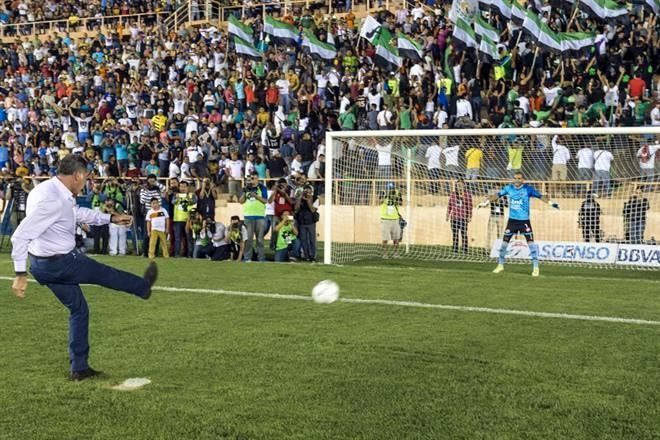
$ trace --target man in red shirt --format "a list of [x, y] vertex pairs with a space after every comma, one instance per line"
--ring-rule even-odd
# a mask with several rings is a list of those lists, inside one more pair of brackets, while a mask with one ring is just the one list
[[[280, 178], [273, 188], [273, 191], [268, 200], [268, 203], [273, 203], [274, 209], [274, 213], [273, 224], [278, 225], [284, 212], [293, 212], [293, 202], [289, 195], [290, 189], [285, 178]], [[277, 232], [273, 229], [270, 242], [271, 249], [274, 249], [277, 242]]]
[[451, 222], [453, 249], [453, 253], [458, 253], [459, 234], [461, 237], [461, 248], [463, 253], [467, 255], [468, 246], [467, 228], [472, 216], [473, 207], [471, 194], [465, 188], [465, 184], [462, 178], [455, 182], [455, 191], [451, 193], [447, 211], [446, 220]]
[[639, 71], [635, 71], [634, 78], [630, 80], [628, 86], [628, 90], [629, 96], [633, 99], [637, 97], [642, 98], [646, 85], [645, 81], [640, 77]]

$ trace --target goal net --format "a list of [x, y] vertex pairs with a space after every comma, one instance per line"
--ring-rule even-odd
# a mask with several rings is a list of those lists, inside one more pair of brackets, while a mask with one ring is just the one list
[[[337, 264], [370, 258], [397, 258], [422, 260], [495, 261], [509, 214], [508, 199], [504, 197], [482, 209], [476, 206], [489, 195], [498, 193], [504, 185], [511, 183], [515, 173], [522, 173], [524, 181], [560, 205], [559, 211], [537, 199], [530, 201], [530, 218], [541, 261], [660, 269], [660, 175], [657, 171], [660, 157], [660, 127], [622, 128], [502, 129], [328, 132], [326, 139], [326, 156], [323, 221], [324, 262]], [[529, 261], [529, 250], [523, 236], [514, 236], [509, 245], [507, 261]], [[398, 248], [392, 244], [402, 230]]]

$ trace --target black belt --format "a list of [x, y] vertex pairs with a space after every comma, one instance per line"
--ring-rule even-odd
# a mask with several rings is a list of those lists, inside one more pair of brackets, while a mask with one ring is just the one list
[[66, 254], [57, 254], [50, 256], [38, 256], [31, 254], [29, 254], [30, 257], [36, 259], [36, 260], [53, 261], [57, 260], [70, 254], [68, 253]]

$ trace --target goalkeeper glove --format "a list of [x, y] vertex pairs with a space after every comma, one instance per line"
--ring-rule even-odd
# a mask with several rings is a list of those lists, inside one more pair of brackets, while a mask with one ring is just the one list
[[484, 201], [478, 204], [478, 208], [483, 208], [488, 206], [490, 202], [488, 201], [490, 200], [484, 200]]
[[556, 209], [560, 209], [560, 208], [559, 204], [555, 201], [552, 201], [552, 199], [549, 203], [551, 207]]

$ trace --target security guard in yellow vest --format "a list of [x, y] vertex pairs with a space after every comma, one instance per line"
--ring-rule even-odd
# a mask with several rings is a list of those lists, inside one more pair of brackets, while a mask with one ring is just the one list
[[[174, 243], [174, 256], [177, 257], [183, 254], [184, 255], [192, 256], [193, 246], [191, 238], [191, 234], [187, 234], [186, 228], [186, 224], [190, 216], [190, 213], [196, 210], [196, 196], [189, 192], [189, 184], [185, 181], [179, 182], [179, 191], [174, 196], [172, 201], [173, 211]], [[185, 238], [187, 250], [186, 253], [181, 252], [183, 238]]]
[[383, 250], [383, 259], [389, 258], [387, 247], [388, 241], [392, 240], [393, 246], [393, 250], [392, 257], [395, 258], [399, 257], [398, 250], [402, 235], [402, 230], [400, 222], [402, 219], [398, 208], [402, 205], [402, 198], [401, 194], [395, 187], [393, 183], [387, 183], [387, 192], [380, 206], [381, 235]]

